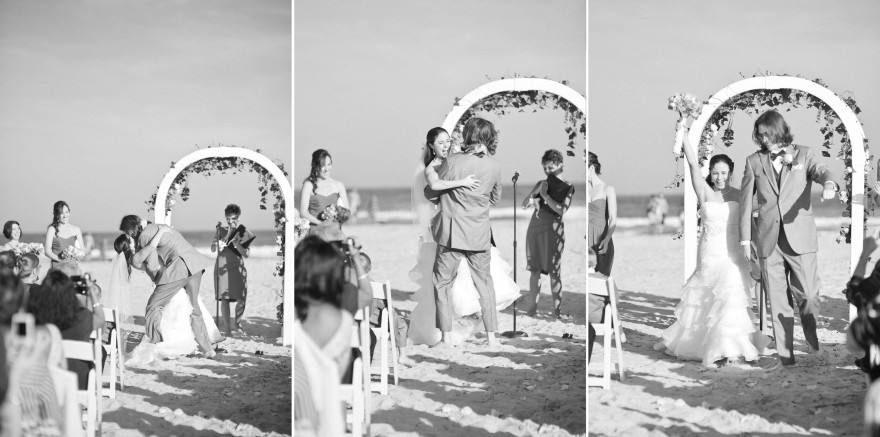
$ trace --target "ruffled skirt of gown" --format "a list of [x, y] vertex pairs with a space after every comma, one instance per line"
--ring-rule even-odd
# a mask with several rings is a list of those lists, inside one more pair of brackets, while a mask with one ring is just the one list
[[[145, 365], [157, 360], [170, 359], [194, 353], [199, 349], [189, 320], [192, 312], [192, 306], [185, 289], [181, 289], [163, 310], [159, 328], [162, 334], [163, 342], [152, 344], [145, 335], [140, 344], [131, 352], [130, 357], [124, 364], [133, 366]], [[199, 298], [198, 300], [209, 339], [212, 344], [220, 342], [223, 338], [207, 308]]]
[[[408, 337], [415, 344], [435, 344], [441, 340], [441, 332], [436, 326], [436, 305], [433, 284], [433, 268], [437, 247], [435, 242], [422, 242], [419, 246], [419, 254], [416, 266], [409, 273], [409, 278], [419, 285], [414, 297], [417, 304], [410, 315]], [[467, 260], [463, 257], [459, 264], [456, 277], [450, 288], [456, 322], [453, 329], [453, 341], [461, 342], [473, 332], [473, 323], [460, 318], [480, 312], [479, 295], [473, 282]], [[496, 248], [492, 246], [490, 254], [490, 270], [493, 280], [497, 311], [503, 310], [520, 296], [520, 287], [512, 280], [512, 268], [502, 257]]]
[[726, 239], [724, 235], [710, 236], [701, 242], [697, 269], [685, 284], [680, 302], [675, 310], [676, 322], [662, 333], [662, 340], [668, 353], [687, 360], [701, 360], [704, 365], [710, 366], [720, 359], [742, 357], [746, 361], [757, 360], [771, 340], [756, 328], [757, 318], [752, 310], [751, 284], [747, 262], [741, 254], [734, 252], [738, 247], [728, 252], [717, 247], [713, 250], [707, 246], [714, 242], [708, 240]]

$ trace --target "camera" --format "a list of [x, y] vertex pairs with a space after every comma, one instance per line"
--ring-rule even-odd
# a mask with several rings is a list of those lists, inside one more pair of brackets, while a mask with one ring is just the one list
[[32, 340], [35, 333], [35, 320], [33, 315], [29, 313], [20, 312], [12, 315], [12, 328], [16, 336], [28, 340]]
[[78, 294], [84, 295], [88, 295], [88, 289], [95, 283], [87, 272], [86, 274], [73, 276], [71, 278], [74, 284], [75, 289]]
[[874, 290], [866, 291], [861, 289], [860, 285], [865, 280], [853, 277], [846, 285], [846, 288], [843, 292], [848, 302], [858, 308], [861, 308], [876, 298], [879, 290]]

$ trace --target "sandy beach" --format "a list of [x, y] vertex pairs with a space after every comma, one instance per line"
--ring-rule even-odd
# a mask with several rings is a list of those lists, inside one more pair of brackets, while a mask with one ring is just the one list
[[[484, 334], [479, 334], [463, 346], [443, 351], [429, 348], [423, 345], [410, 347], [410, 354], [418, 363], [414, 368], [402, 368], [400, 386], [391, 385], [387, 396], [372, 394], [372, 436], [421, 436], [556, 435], [563, 436], [585, 434], [585, 281], [585, 220], [581, 217], [566, 221], [567, 240], [563, 260], [563, 313], [570, 314], [568, 318], [558, 321], [551, 317], [550, 296], [542, 294], [537, 318], [518, 316], [517, 328], [528, 333], [530, 337], [512, 340], [502, 338], [501, 350], [486, 351]], [[377, 281], [390, 280], [397, 306], [406, 317], [416, 303], [410, 299], [418, 286], [407, 277], [417, 256], [417, 246], [411, 225], [353, 225], [344, 226], [346, 233], [359, 237], [373, 264], [372, 278]], [[495, 238], [503, 257], [512, 264], [513, 220], [494, 220], [492, 226]], [[524, 288], [528, 288], [528, 273], [525, 269], [525, 234], [528, 220], [518, 220], [517, 282]], [[499, 312], [499, 331], [511, 330], [513, 321], [511, 310]], [[562, 339], [564, 333], [573, 334], [573, 339]]]
[[[616, 255], [612, 273], [620, 291], [622, 324], [626, 334], [625, 352], [626, 378], [622, 383], [614, 377], [611, 390], [589, 388], [590, 436], [774, 435], [820, 435], [853, 436], [862, 434], [862, 405], [866, 388], [864, 374], [853, 365], [854, 356], [845, 349], [845, 330], [848, 319], [848, 306], [841, 291], [849, 277], [849, 244], [836, 244], [837, 229], [820, 230], [818, 255], [823, 298], [818, 331], [820, 343], [831, 351], [828, 365], [820, 365], [810, 356], [799, 323], [795, 327], [796, 366], [771, 373], [730, 369], [707, 369], [698, 362], [685, 362], [652, 349], [663, 329], [674, 322], [673, 310], [680, 297], [683, 280], [684, 247], [682, 240], [673, 240], [670, 234], [649, 236], [639, 229], [618, 230], [614, 237]], [[601, 339], [594, 348], [590, 374], [598, 375], [601, 370]], [[772, 336], [772, 326], [765, 325], [764, 333]]]
[[[276, 293], [282, 284], [280, 278], [272, 276], [277, 258], [250, 257], [246, 262], [249, 281], [248, 303], [243, 324], [246, 336], [225, 339], [219, 346], [228, 350], [213, 361], [195, 356], [159, 362], [143, 367], [126, 367], [125, 391], [117, 391], [116, 399], [103, 398], [103, 436], [214, 436], [225, 435], [244, 436], [291, 435], [291, 348], [281, 346], [281, 324], [276, 321], [276, 305], [281, 301]], [[130, 303], [135, 324], [127, 327], [132, 331], [127, 340], [127, 350], [131, 351], [143, 338], [144, 306], [154, 287], [145, 273], [134, 271], [132, 282]], [[103, 288], [109, 281], [111, 261], [81, 262], [82, 271], [91, 273]], [[212, 268], [203, 275], [200, 297], [214, 316], [215, 306]], [[41, 264], [46, 270], [49, 260], [43, 257]]]

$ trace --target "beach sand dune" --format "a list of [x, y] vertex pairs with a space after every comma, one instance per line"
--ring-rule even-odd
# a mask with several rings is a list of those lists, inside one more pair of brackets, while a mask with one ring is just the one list
[[[589, 389], [590, 435], [607, 436], [773, 435], [862, 435], [862, 406], [865, 390], [865, 375], [852, 364], [855, 357], [845, 349], [845, 330], [848, 318], [848, 307], [841, 291], [849, 277], [849, 245], [835, 243], [837, 231], [825, 230], [819, 232], [819, 257], [822, 305], [818, 336], [823, 347], [832, 351], [828, 365], [820, 365], [809, 353], [799, 323], [795, 327], [796, 366], [771, 373], [704, 368], [699, 362], [685, 362], [652, 349], [652, 345], [659, 340], [662, 330], [674, 322], [673, 310], [680, 297], [683, 280], [683, 242], [667, 235], [651, 236], [633, 230], [615, 234], [616, 257], [612, 273], [620, 290], [622, 323], [628, 340], [624, 345], [627, 374], [623, 383], [613, 379], [612, 390]], [[593, 349], [593, 375], [598, 375], [602, 352], [601, 341]], [[765, 325], [764, 332], [772, 336], [772, 326]]]
[[[585, 433], [585, 245], [585, 220], [566, 221], [567, 242], [563, 258], [563, 312], [571, 316], [559, 322], [551, 317], [550, 295], [542, 295], [537, 318], [517, 317], [517, 328], [528, 333], [530, 337], [513, 340], [501, 339], [503, 346], [498, 350], [487, 350], [482, 332], [462, 346], [447, 350], [432, 349], [423, 345], [410, 347], [410, 354], [419, 363], [413, 368], [402, 368], [400, 386], [391, 385], [387, 396], [373, 395], [372, 435], [483, 436], [498, 433], [505, 435], [575, 435]], [[360, 238], [373, 263], [372, 278], [377, 281], [390, 280], [397, 306], [406, 315], [416, 304], [410, 299], [418, 286], [407, 277], [417, 258], [417, 241], [411, 225], [347, 225], [346, 233]], [[495, 238], [503, 257], [512, 264], [513, 220], [496, 220], [491, 223]], [[528, 273], [525, 269], [525, 237], [527, 219], [518, 221], [517, 281], [524, 290], [528, 288]], [[511, 309], [499, 313], [499, 331], [511, 330], [513, 322]], [[562, 339], [564, 333], [573, 334], [573, 339]]]
[[[272, 275], [279, 258], [252, 258], [247, 259], [249, 286], [248, 304], [243, 325], [247, 336], [227, 339], [220, 346], [230, 351], [211, 361], [195, 356], [159, 362], [144, 367], [126, 368], [125, 391], [117, 391], [115, 401], [104, 397], [103, 436], [207, 436], [230, 435], [242, 436], [291, 435], [291, 348], [281, 346], [281, 324], [276, 321], [276, 305], [281, 301], [276, 292], [281, 288], [281, 279]], [[144, 308], [153, 286], [144, 273], [135, 271], [132, 278], [131, 306], [135, 324], [127, 326], [132, 332], [128, 337], [127, 350], [132, 350], [143, 336]], [[92, 273], [102, 287], [107, 287], [112, 263], [108, 261], [81, 262], [82, 271]], [[212, 268], [203, 275], [200, 295], [213, 317], [215, 308]]]

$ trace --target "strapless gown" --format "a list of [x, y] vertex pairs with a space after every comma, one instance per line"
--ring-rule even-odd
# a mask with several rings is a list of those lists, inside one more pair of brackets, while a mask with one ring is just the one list
[[675, 309], [676, 322], [662, 333], [662, 341], [667, 348], [665, 352], [687, 360], [701, 360], [706, 366], [724, 358], [744, 358], [747, 362], [756, 360], [771, 340], [756, 328], [757, 319], [752, 310], [752, 297], [750, 291], [749, 265], [742, 253], [739, 241], [739, 203], [730, 201], [725, 203], [707, 202], [702, 206], [701, 213], [703, 226], [699, 241], [696, 270], [686, 282], [680, 302]]

